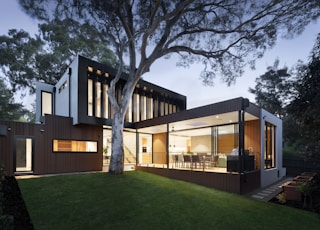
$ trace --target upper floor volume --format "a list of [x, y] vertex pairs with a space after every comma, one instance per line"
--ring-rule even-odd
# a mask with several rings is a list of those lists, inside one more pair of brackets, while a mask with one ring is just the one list
[[[111, 80], [115, 77], [116, 73], [115, 69], [88, 59], [78, 55], [58, 82], [54, 85], [42, 83], [37, 83], [36, 88], [36, 122], [42, 122], [43, 115], [48, 114], [64, 116], [73, 118], [73, 124], [111, 125], [113, 116], [113, 109], [109, 101], [107, 91], [110, 85]], [[139, 80], [131, 99], [125, 118], [125, 127], [132, 127], [134, 123], [186, 110], [186, 96], [177, 93], [163, 88], [143, 80]], [[124, 72], [116, 85], [116, 97], [120, 100], [124, 86], [128, 77]]]

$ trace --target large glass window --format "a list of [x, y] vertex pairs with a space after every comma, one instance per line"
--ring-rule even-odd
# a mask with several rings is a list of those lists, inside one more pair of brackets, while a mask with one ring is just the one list
[[153, 118], [153, 99], [148, 97], [147, 100], [147, 119], [149, 119]]
[[[124, 163], [127, 164], [135, 164], [136, 162], [136, 134], [137, 133], [133, 132], [124, 131], [123, 133], [124, 149]], [[103, 158], [103, 162], [105, 165], [109, 163], [112, 151], [112, 133], [111, 126], [109, 130], [109, 128], [105, 128], [103, 131]]]
[[139, 94], [135, 93], [134, 92], [133, 99], [133, 111], [134, 117], [133, 115], [134, 121], [135, 122], [140, 121], [140, 98]]
[[136, 133], [134, 132], [123, 131], [124, 141], [124, 163], [127, 164], [135, 164], [136, 162]]
[[97, 142], [93, 141], [87, 141], [69, 140], [53, 140], [53, 151], [56, 152], [97, 152]]
[[90, 79], [88, 79], [88, 116], [93, 116], [93, 81]]
[[144, 96], [141, 96], [141, 120], [146, 120], [147, 116], [147, 100], [146, 96], [142, 95]]
[[156, 97], [153, 101], [154, 115], [154, 117], [158, 117], [159, 115], [159, 102], [157, 98]]
[[109, 85], [105, 84], [103, 86], [103, 116], [104, 118], [108, 118], [108, 110], [109, 106], [108, 97], [108, 86]]
[[152, 135], [148, 134], [139, 134], [139, 163], [141, 164], [145, 164], [152, 163]]
[[96, 89], [95, 87], [95, 116], [97, 117], [101, 117], [101, 84], [100, 82], [96, 82], [95, 85]]
[[272, 124], [268, 122], [265, 122], [265, 145], [264, 147], [265, 169], [273, 168], [276, 167], [275, 150], [275, 126]]
[[33, 142], [31, 138], [27, 138], [19, 137], [20, 138], [16, 138], [16, 149], [15, 153], [16, 163], [16, 170], [17, 172], [26, 171], [31, 171], [32, 169], [32, 156], [33, 146], [32, 148], [33, 143], [31, 142]]
[[128, 122], [132, 122], [132, 99], [130, 99], [126, 115], [126, 121]]
[[160, 116], [164, 116], [165, 114], [165, 104], [162, 100], [160, 103]]
[[46, 114], [52, 114], [52, 93], [42, 91], [41, 94], [41, 116], [44, 116]]
[[233, 125], [229, 125], [219, 126], [217, 127], [218, 131], [217, 148], [218, 153], [220, 153], [228, 155], [234, 150], [232, 149], [237, 149], [239, 146], [238, 142], [239, 140], [239, 134], [238, 127], [237, 123], [236, 125], [231, 124]]

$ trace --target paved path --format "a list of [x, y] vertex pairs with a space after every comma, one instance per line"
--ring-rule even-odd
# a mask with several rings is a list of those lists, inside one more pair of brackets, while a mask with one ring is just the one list
[[251, 193], [249, 193], [248, 197], [258, 200], [267, 202], [270, 200], [282, 191], [282, 189], [281, 185], [288, 181], [292, 181], [293, 178], [291, 177], [285, 177], [285, 178], [271, 185], [257, 190]]

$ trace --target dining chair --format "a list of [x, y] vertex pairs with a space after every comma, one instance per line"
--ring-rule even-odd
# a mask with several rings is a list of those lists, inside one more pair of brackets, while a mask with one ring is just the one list
[[218, 164], [219, 156], [217, 155], [215, 155], [212, 162], [214, 167], [216, 167]]
[[184, 168], [185, 166], [186, 168], [188, 163], [189, 167], [192, 167], [192, 163], [190, 155], [183, 155], [183, 162]]
[[197, 168], [197, 164], [200, 164], [200, 159], [198, 155], [192, 155], [191, 157], [192, 163], [192, 167], [195, 166], [193, 167]]

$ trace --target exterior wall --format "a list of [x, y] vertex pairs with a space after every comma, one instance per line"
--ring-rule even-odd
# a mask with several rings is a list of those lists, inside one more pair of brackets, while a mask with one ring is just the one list
[[[41, 120], [41, 112], [42, 98], [41, 94], [43, 91], [52, 93], [52, 97], [54, 100], [54, 87], [55, 86], [40, 82], [37, 82], [36, 85], [36, 122], [40, 122]], [[53, 106], [55, 104], [54, 101], [52, 102]]]
[[259, 171], [254, 171], [243, 175], [236, 173], [237, 174], [229, 173], [219, 173], [198, 171], [186, 170], [179, 170], [163, 168], [145, 167], [140, 166], [136, 166], [136, 169], [139, 170], [159, 175], [174, 179], [180, 180], [213, 188], [221, 190], [228, 192], [239, 194], [245, 194], [259, 187]]
[[[5, 169], [8, 175], [14, 175], [15, 167], [14, 159], [15, 139], [18, 136], [28, 137], [33, 138], [34, 142], [33, 151], [33, 174], [48, 174], [73, 172], [100, 171], [102, 170], [102, 145], [103, 132], [101, 127], [85, 125], [73, 126], [72, 123], [72, 118], [61, 117], [57, 116], [46, 115], [43, 124], [22, 123], [7, 121], [0, 121], [0, 124], [5, 126], [9, 130], [6, 136], [0, 136], [0, 160], [4, 162]], [[53, 153], [53, 139], [79, 140], [88, 141], [96, 141], [98, 144], [98, 153], [88, 153], [84, 152], [80, 153], [76, 152], [70, 153]]]
[[78, 58], [76, 58], [71, 64], [69, 67], [55, 86], [56, 87], [55, 100], [55, 115], [70, 117], [72, 117], [74, 123], [77, 123], [78, 117], [78, 112], [77, 114], [78, 108], [77, 104], [78, 102]]
[[14, 147], [15, 138], [19, 136], [27, 137], [35, 139], [39, 139], [41, 135], [40, 130], [42, 126], [39, 124], [24, 123], [20, 122], [8, 121], [0, 121], [0, 125], [6, 129], [7, 133], [4, 135], [0, 136], [0, 162], [3, 163], [6, 174], [10, 176], [14, 175], [15, 167], [14, 169], [15, 162], [14, 164], [14, 159], [15, 159], [14, 155], [15, 145]]
[[[260, 124], [261, 134], [260, 138], [261, 148], [260, 160], [261, 176], [261, 187], [263, 187], [271, 184], [275, 182], [286, 175], [286, 171], [282, 164], [282, 120], [278, 118], [272, 114], [263, 109], [261, 109], [261, 120]], [[265, 147], [264, 142], [265, 138], [264, 127], [266, 121], [276, 126], [276, 132], [275, 134], [276, 138], [275, 143], [276, 161], [276, 165], [274, 168], [266, 169], [264, 167], [265, 162], [264, 155]]]

